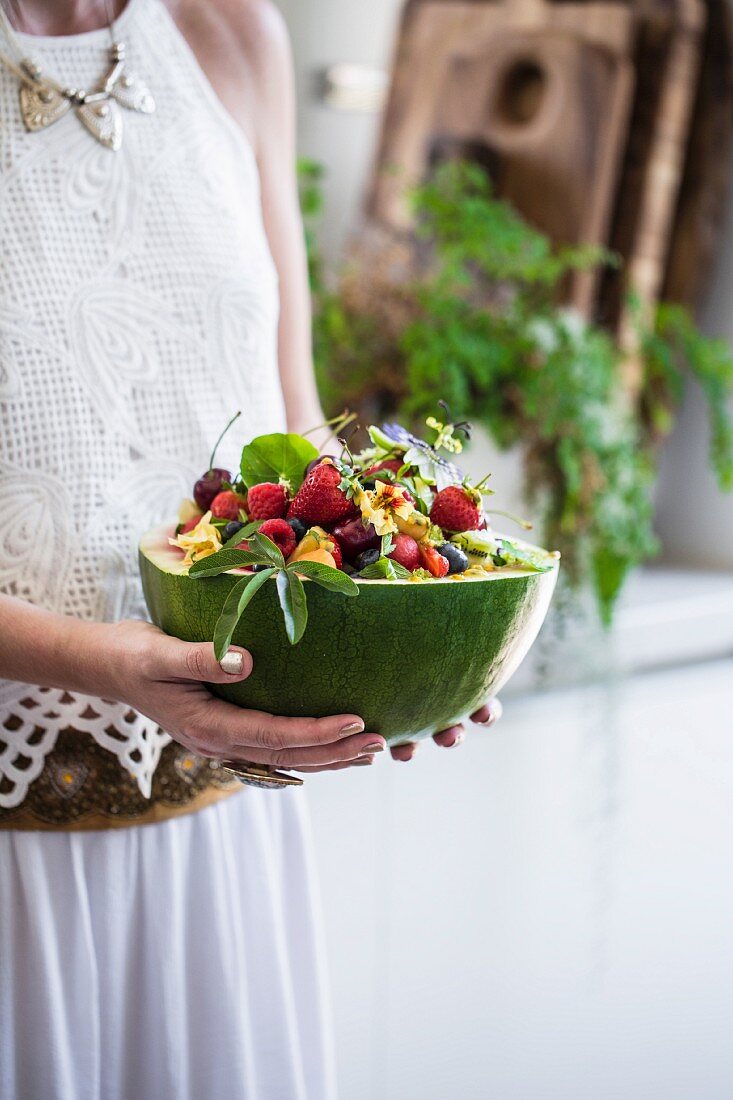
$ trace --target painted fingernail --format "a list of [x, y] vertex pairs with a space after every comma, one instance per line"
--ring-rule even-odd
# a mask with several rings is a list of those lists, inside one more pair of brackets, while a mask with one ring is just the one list
[[367, 745], [360, 750], [359, 755], [362, 756], [370, 755], [375, 753], [384, 751], [385, 744], [381, 742], [375, 742]]
[[361, 721], [357, 721], [348, 724], [341, 728], [340, 733], [343, 735], [358, 733], [364, 731], [364, 723]]
[[451, 747], [455, 747], [462, 744], [465, 740], [466, 735], [465, 731], [461, 730], [456, 734], [451, 746]]
[[368, 766], [373, 764], [374, 760], [373, 756], [370, 756], [355, 760], [352, 766]]
[[242, 653], [234, 650], [229, 650], [223, 657], [219, 663], [223, 672], [229, 675], [241, 675], [244, 666]]

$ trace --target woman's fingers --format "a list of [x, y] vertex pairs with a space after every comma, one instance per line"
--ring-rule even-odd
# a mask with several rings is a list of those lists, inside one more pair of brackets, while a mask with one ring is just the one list
[[409, 762], [414, 756], [418, 748], [418, 743], [414, 742], [408, 742], [390, 748], [391, 754], [394, 760], [402, 762]]
[[154, 638], [148, 672], [152, 679], [170, 681], [189, 681], [203, 683], [224, 683], [241, 681], [247, 678], [253, 670], [253, 660], [248, 651], [239, 647], [230, 647], [221, 661], [217, 661], [212, 643], [189, 643], [160, 634]]
[[342, 761], [337, 763], [320, 766], [303, 766], [294, 768], [289, 770], [310, 774], [315, 773], [345, 770], [358, 767], [374, 765], [374, 755], [369, 755], [355, 760], [347, 761]]
[[462, 724], [457, 724], [448, 728], [433, 735], [433, 739], [437, 745], [441, 747], [450, 748], [460, 745], [465, 739], [465, 730]]
[[490, 700], [475, 712], [471, 716], [471, 722], [489, 727], [499, 721], [503, 713], [503, 707], [501, 702], [497, 697]]
[[277, 716], [262, 712], [241, 709], [213, 696], [201, 701], [190, 716], [186, 736], [204, 749], [207, 755], [283, 767], [303, 765], [319, 766], [353, 759], [384, 750], [385, 740], [374, 733], [364, 732], [363, 721], [356, 715], [337, 715], [319, 719], [303, 719]]

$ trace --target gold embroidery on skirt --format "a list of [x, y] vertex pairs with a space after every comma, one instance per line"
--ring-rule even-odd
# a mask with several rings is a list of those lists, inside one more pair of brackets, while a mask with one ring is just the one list
[[174, 741], [165, 747], [153, 777], [150, 800], [142, 795], [136, 781], [123, 767], [115, 755], [100, 746], [87, 734], [67, 729], [59, 734], [55, 747], [46, 759], [42, 773], [31, 785], [23, 802], [14, 809], [0, 809], [0, 829], [98, 829], [155, 822], [194, 811], [243, 789], [240, 783], [218, 767], [217, 763], [197, 756]]

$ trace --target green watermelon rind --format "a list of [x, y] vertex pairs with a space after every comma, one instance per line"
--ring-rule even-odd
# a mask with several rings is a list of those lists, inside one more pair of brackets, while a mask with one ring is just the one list
[[[342, 713], [360, 714], [368, 730], [381, 734], [392, 744], [426, 736], [452, 725], [502, 688], [528, 652], [546, 616], [557, 578], [557, 561], [547, 573], [513, 570], [487, 573], [485, 578], [423, 581], [359, 581], [359, 597], [348, 599], [306, 581], [309, 616], [304, 638], [293, 647], [287, 639], [274, 581], [265, 582], [234, 632], [233, 643], [251, 651], [254, 669], [247, 680], [229, 685], [210, 685], [214, 694], [242, 707], [288, 716], [305, 717]], [[170, 525], [151, 531], [141, 542], [139, 559], [144, 592], [152, 621], [168, 634], [190, 642], [210, 641], [225, 597], [242, 575], [230, 574], [195, 580], [182, 570], [180, 553], [167, 545]]]

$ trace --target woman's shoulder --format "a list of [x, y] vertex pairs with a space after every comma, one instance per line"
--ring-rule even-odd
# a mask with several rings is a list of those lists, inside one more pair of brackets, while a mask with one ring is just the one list
[[272, 0], [165, 0], [175, 21], [186, 38], [222, 101], [256, 147], [264, 140], [279, 109], [279, 102], [292, 79], [292, 60], [288, 33], [284, 18]]
[[279, 54], [289, 54], [289, 38], [285, 20], [273, 0], [180, 0], [175, 5], [171, 5], [172, 13], [177, 21], [194, 28], [209, 39], [212, 44], [216, 41], [227, 52], [236, 48], [252, 65], [261, 65]]

